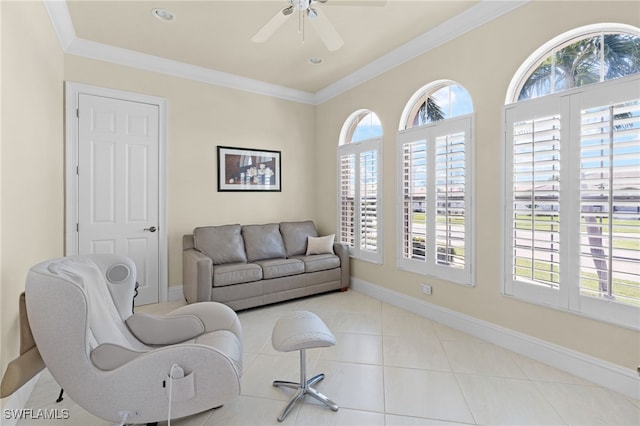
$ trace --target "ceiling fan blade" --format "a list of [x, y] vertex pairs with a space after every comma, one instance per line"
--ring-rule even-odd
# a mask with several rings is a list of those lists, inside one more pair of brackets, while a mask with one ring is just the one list
[[[277, 12], [251, 39], [251, 41], [259, 43], [266, 42], [284, 23], [291, 14], [292, 10], [291, 5]], [[288, 11], [290, 13], [285, 13]]]
[[337, 31], [331, 23], [320, 10], [315, 10], [315, 16], [309, 15], [309, 20], [312, 24], [323, 42], [329, 51], [334, 51], [339, 49], [345, 43]]

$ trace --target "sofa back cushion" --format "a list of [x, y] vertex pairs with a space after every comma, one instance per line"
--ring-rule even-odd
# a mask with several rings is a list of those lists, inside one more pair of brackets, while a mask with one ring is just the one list
[[194, 244], [196, 248], [211, 258], [214, 265], [230, 263], [247, 262], [247, 257], [245, 251], [244, 242], [241, 233], [241, 225], [224, 225], [222, 226], [215, 226], [199, 227], [194, 229]]
[[283, 241], [278, 224], [266, 224], [264, 225], [248, 225], [242, 226], [242, 234], [246, 250], [247, 258], [249, 262], [265, 259], [285, 258], [285, 250]]
[[305, 255], [307, 250], [307, 241], [309, 236], [314, 237], [318, 236], [314, 221], [304, 221], [302, 222], [284, 222], [280, 224], [280, 231], [282, 235], [286, 249], [286, 253], [287, 257], [302, 255]]

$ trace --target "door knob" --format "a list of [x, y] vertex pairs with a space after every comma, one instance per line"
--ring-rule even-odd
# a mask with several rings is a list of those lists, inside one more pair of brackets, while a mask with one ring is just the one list
[[157, 228], [154, 226], [149, 227], [151, 228], [144, 228], [144, 231], [155, 232], [156, 232]]

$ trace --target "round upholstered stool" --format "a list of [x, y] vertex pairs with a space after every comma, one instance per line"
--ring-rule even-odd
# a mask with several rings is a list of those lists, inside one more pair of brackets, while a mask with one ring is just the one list
[[307, 380], [306, 375], [306, 349], [333, 346], [336, 342], [335, 338], [326, 325], [317, 315], [306, 311], [295, 311], [289, 313], [278, 320], [273, 329], [272, 342], [274, 349], [283, 352], [300, 351], [300, 383], [277, 380], [273, 382], [273, 386], [291, 388], [296, 390], [278, 418], [279, 423], [283, 421], [296, 403], [304, 398], [308, 394], [328, 406], [334, 411], [338, 410], [338, 405], [310, 386], [324, 379], [324, 374], [318, 374]]

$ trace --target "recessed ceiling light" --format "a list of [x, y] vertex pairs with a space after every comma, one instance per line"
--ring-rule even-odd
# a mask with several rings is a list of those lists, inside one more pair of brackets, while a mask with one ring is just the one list
[[163, 21], [170, 22], [175, 20], [175, 16], [174, 13], [166, 9], [158, 8], [154, 8], [152, 11], [152, 15], [159, 19]]
[[309, 62], [312, 64], [317, 65], [323, 62], [322, 58], [317, 57], [313, 57], [309, 59]]

